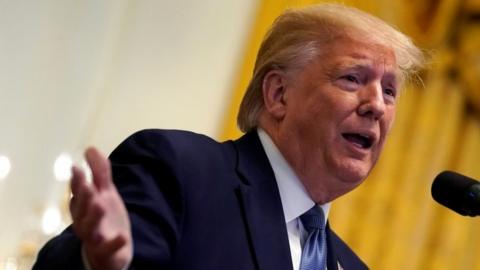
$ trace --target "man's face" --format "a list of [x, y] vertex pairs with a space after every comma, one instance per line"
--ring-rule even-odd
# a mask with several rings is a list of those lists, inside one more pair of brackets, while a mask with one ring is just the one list
[[285, 114], [279, 125], [276, 143], [303, 183], [314, 200], [321, 202], [329, 201], [351, 190], [365, 179], [379, 157], [395, 116], [398, 87], [395, 58], [393, 51], [383, 46], [364, 43], [348, 38], [343, 38], [326, 46], [320, 56], [301, 70], [292, 72], [284, 93]]

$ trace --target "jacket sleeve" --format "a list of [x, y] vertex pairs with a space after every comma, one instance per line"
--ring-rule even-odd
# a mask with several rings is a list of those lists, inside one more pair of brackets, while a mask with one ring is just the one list
[[77, 237], [74, 234], [70, 226], [58, 236], [49, 241], [39, 252], [35, 264], [32, 269], [33, 270], [51, 269], [56, 270], [65, 269], [80, 270], [84, 269], [81, 256], [81, 243]]
[[[134, 253], [131, 269], [167, 269], [173, 257], [180, 238], [182, 225], [184, 199], [182, 195], [181, 186], [178, 180], [181, 168], [178, 164], [176, 154], [169, 139], [164, 136], [164, 132], [157, 130], [145, 130], [137, 133], [129, 137], [113, 151], [109, 158], [111, 162], [114, 182], [126, 206], [131, 223]], [[69, 228], [48, 242], [39, 253], [33, 269], [37, 270], [46, 269], [84, 269], [81, 257], [81, 242]]]

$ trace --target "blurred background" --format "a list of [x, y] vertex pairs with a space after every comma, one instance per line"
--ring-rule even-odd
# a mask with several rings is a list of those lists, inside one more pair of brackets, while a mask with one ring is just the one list
[[[256, 52], [264, 34], [275, 17], [285, 8], [323, 2], [296, 0], [176, 0], [107, 0], [103, 1], [83, 0], [0, 0], [0, 197], [0, 270], [30, 269], [40, 246], [70, 223], [67, 207], [70, 194], [68, 189], [69, 169], [72, 163], [84, 164], [82, 154], [85, 147], [95, 145], [107, 154], [133, 131], [148, 128], [186, 129], [207, 134], [220, 140], [241, 136], [235, 125], [235, 117], [241, 97], [251, 75]], [[442, 170], [449, 169], [480, 179], [480, 0], [431, 0], [411, 1], [351, 0], [344, 3], [375, 14], [411, 36], [431, 57], [428, 69], [420, 73], [423, 84], [409, 84], [400, 101], [400, 107], [394, 130], [376, 169], [362, 186], [333, 203], [330, 219], [332, 226], [359, 254], [372, 269], [480, 269], [480, 219], [463, 217], [436, 205], [430, 197], [430, 187], [433, 177]]]

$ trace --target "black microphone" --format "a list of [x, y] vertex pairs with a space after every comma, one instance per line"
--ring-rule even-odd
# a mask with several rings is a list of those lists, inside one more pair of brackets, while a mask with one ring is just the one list
[[475, 216], [480, 214], [480, 182], [473, 179], [451, 171], [444, 171], [437, 176], [434, 180], [431, 189], [432, 196], [437, 202], [462, 215]]

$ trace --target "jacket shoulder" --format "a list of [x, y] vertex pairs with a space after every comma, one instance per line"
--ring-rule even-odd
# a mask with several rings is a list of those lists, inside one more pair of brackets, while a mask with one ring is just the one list
[[[133, 134], [124, 141], [113, 151], [109, 157], [112, 163], [116, 165], [127, 164], [125, 165], [138, 164], [145, 168], [152, 168], [153, 171], [162, 166], [178, 178], [184, 179], [188, 179], [194, 176], [206, 175], [231, 171], [235, 167], [236, 151], [232, 142], [220, 143], [207, 136], [189, 131], [174, 130], [148, 129], [139, 131]], [[194, 177], [196, 180], [200, 177]]]
[[128, 157], [132, 159], [137, 159], [141, 157], [145, 159], [152, 158], [165, 157], [169, 159], [176, 157], [184, 158], [193, 157], [201, 153], [205, 155], [216, 151], [220, 151], [222, 144], [207, 136], [189, 131], [177, 130], [145, 129], [134, 133], [122, 142], [110, 155], [110, 159], [114, 161]]

